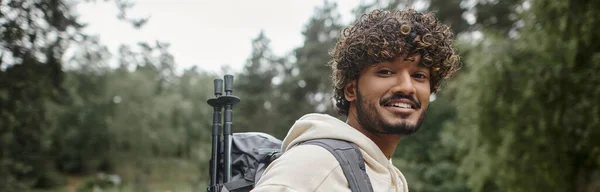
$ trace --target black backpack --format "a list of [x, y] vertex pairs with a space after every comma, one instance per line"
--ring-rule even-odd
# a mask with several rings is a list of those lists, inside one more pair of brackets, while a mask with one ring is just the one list
[[[267, 134], [255, 132], [245, 133], [232, 133], [232, 107], [241, 100], [233, 95], [233, 75], [224, 75], [224, 81], [221, 79], [214, 79], [215, 97], [208, 100], [207, 103], [213, 107], [212, 146], [212, 152], [209, 167], [210, 180], [207, 192], [223, 192], [227, 191], [236, 192], [247, 192], [252, 190], [262, 175], [265, 169], [270, 163], [281, 155], [280, 149], [283, 142]], [[325, 148], [333, 154], [340, 164], [348, 182], [351, 190], [354, 192], [373, 192], [366, 170], [364, 160], [360, 151], [356, 145], [348, 141], [329, 139], [317, 139], [303, 142], [299, 144], [309, 144], [318, 145]], [[223, 121], [221, 121], [221, 114], [224, 110]], [[221, 131], [224, 135], [221, 141]], [[226, 93], [223, 95], [223, 87]]]
[[[230, 182], [222, 184], [220, 191], [241, 192], [248, 192], [252, 190], [260, 178], [265, 169], [268, 165], [282, 154], [280, 150], [282, 141], [268, 134], [257, 132], [249, 132], [247, 133], [233, 133], [232, 138], [232, 148], [231, 152], [232, 160], [231, 168], [232, 172], [232, 178]], [[332, 153], [339, 162], [352, 192], [373, 192], [372, 188], [366, 169], [363, 157], [360, 151], [356, 145], [348, 141], [333, 139], [316, 139], [300, 143], [297, 145], [310, 144], [317, 145], [323, 147]], [[220, 161], [220, 168], [224, 167], [223, 161]], [[221, 179], [222, 174], [218, 174]]]

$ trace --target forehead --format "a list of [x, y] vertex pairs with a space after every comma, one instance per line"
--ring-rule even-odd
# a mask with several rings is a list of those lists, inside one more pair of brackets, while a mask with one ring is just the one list
[[429, 67], [425, 66], [422, 61], [422, 57], [418, 54], [415, 55], [411, 56], [404, 56], [404, 55], [397, 57], [392, 60], [384, 61], [365, 66], [365, 68], [389, 67], [400, 68], [406, 68], [408, 67], [413, 68], [418, 68], [429, 69]]

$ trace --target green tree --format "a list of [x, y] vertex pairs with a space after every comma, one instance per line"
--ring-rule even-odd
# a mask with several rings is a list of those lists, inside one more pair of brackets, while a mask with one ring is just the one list
[[[107, 74], [106, 90], [104, 94], [108, 100], [112, 102], [111, 115], [106, 121], [110, 136], [111, 150], [118, 155], [116, 160], [122, 161], [124, 165], [131, 164], [135, 166], [130, 168], [134, 173], [131, 177], [134, 189], [148, 190], [150, 176], [158, 174], [154, 170], [153, 159], [174, 158], [198, 162], [208, 162], [210, 151], [210, 123], [212, 111], [206, 102], [212, 95], [212, 80], [214, 76], [198, 71], [195, 68], [184, 70], [182, 75], [176, 75], [173, 71], [175, 64], [173, 58], [169, 53], [167, 44], [158, 42], [154, 44], [141, 43], [136, 47], [122, 46], [118, 57], [120, 67]], [[208, 170], [208, 167], [201, 167], [201, 170]]]
[[[83, 25], [72, 11], [76, 3], [59, 0], [40, 1], [34, 0], [0, 1], [0, 122], [2, 126], [0, 130], [0, 178], [0, 191], [22, 191], [32, 187], [49, 187], [62, 183], [54, 170], [54, 158], [63, 158], [67, 154], [61, 153], [57, 154], [53, 147], [64, 146], [64, 141], [55, 141], [57, 132], [56, 128], [64, 119], [60, 118], [62, 114], [55, 114], [56, 110], [66, 105], [80, 105], [81, 101], [71, 102], [79, 98], [69, 98], [71, 90], [65, 89], [63, 82], [69, 78], [64, 72], [65, 67], [62, 59], [65, 55], [66, 50], [69, 46], [90, 43], [95, 44], [93, 39], [82, 32]], [[125, 16], [125, 10], [132, 5], [123, 1], [115, 1], [116, 5], [121, 8], [121, 18], [139, 27], [146, 21]], [[94, 93], [94, 89], [86, 93]], [[78, 115], [73, 116], [86, 116], [86, 114]]]
[[279, 128], [287, 132], [295, 120], [306, 114], [315, 112], [332, 114], [335, 115], [331, 98], [333, 90], [331, 80], [331, 71], [328, 65], [330, 58], [329, 53], [335, 45], [338, 35], [341, 30], [340, 16], [337, 10], [337, 4], [332, 2], [324, 1], [324, 4], [316, 8], [314, 14], [310, 19], [303, 32], [304, 38], [304, 42], [302, 46], [295, 49], [293, 53], [292, 65], [287, 68], [286, 73], [281, 84], [277, 87], [281, 92], [281, 98], [276, 105], [278, 109], [278, 114], [286, 114], [282, 119], [283, 121]]
[[46, 118], [44, 105], [46, 101], [58, 100], [59, 94], [64, 91], [60, 86], [64, 78], [62, 70], [61, 58], [66, 45], [75, 34], [66, 32], [69, 30], [78, 31], [81, 27], [74, 16], [68, 11], [71, 7], [61, 1], [32, 1], [17, 0], [0, 3], [0, 125], [0, 172], [0, 191], [22, 191], [32, 186], [38, 186], [45, 185], [45, 179], [50, 167], [45, 160], [50, 141], [47, 136], [50, 121]]
[[262, 32], [253, 42], [253, 51], [243, 72], [236, 76], [236, 91], [241, 99], [241, 103], [234, 107], [235, 117], [234, 121], [235, 126], [234, 131], [262, 131], [273, 135], [280, 139], [284, 138], [294, 121], [306, 113], [317, 112], [328, 112], [333, 113], [333, 105], [329, 99], [332, 91], [330, 73], [327, 63], [329, 59], [329, 51], [333, 48], [340, 30], [339, 17], [336, 4], [325, 1], [324, 5], [316, 9], [314, 15], [310, 20], [303, 33], [305, 38], [303, 45], [295, 49], [292, 55], [284, 56], [274, 56], [269, 47], [269, 40]]
[[457, 93], [455, 102], [461, 106], [457, 110], [457, 122], [447, 127], [444, 139], [446, 144], [460, 147], [460, 152], [456, 155], [465, 157], [461, 163], [462, 173], [467, 176], [468, 186], [474, 191], [597, 191], [599, 181], [597, 177], [600, 167], [600, 144], [596, 138], [600, 137], [599, 101], [600, 91], [597, 85], [600, 80], [594, 73], [600, 70], [600, 37], [596, 33], [600, 24], [600, 16], [594, 8], [600, 6], [597, 1], [528, 1], [521, 16], [523, 25], [519, 32], [511, 38], [489, 35], [476, 46], [474, 52], [467, 59], [467, 63], [473, 63], [451, 87]]
[[329, 53], [335, 45], [343, 27], [340, 22], [340, 16], [337, 10], [337, 4], [325, 1], [322, 7], [318, 7], [306, 27], [303, 33], [304, 37], [304, 43], [302, 47], [295, 49], [296, 65], [299, 73], [297, 79], [299, 86], [302, 90], [303, 94], [298, 94], [299, 100], [305, 100], [304, 105], [308, 104], [312, 107], [303, 112], [325, 112], [334, 113], [333, 105], [330, 99], [332, 90], [331, 71], [327, 64], [331, 58]]
[[274, 93], [274, 79], [278, 73], [277, 69], [279, 65], [277, 62], [277, 56], [274, 55], [270, 47], [270, 41], [263, 30], [257, 37], [252, 40], [252, 51], [243, 71], [239, 75], [235, 76], [234, 83], [235, 83], [234, 94], [241, 98], [241, 102], [234, 106], [235, 117], [234, 128], [234, 132], [258, 131], [262, 131], [271, 133], [276, 132], [277, 128], [274, 123], [263, 123], [267, 121], [276, 121], [276, 117], [272, 112], [272, 102], [276, 99]]
[[518, 14], [522, 12], [521, 5], [524, 1], [520, 0], [488, 1], [445, 0], [392, 0], [388, 1], [376, 0], [370, 3], [361, 4], [353, 10], [356, 17], [358, 17], [362, 14], [377, 8], [382, 9], [398, 9], [413, 8], [419, 11], [425, 11], [434, 13], [444, 24], [450, 26], [454, 33], [458, 35], [466, 32], [483, 31], [494, 32], [499, 34], [506, 35], [512, 30], [518, 27], [517, 23], [519, 20]]
[[65, 78], [61, 86], [66, 90], [60, 97], [60, 102], [48, 102], [45, 107], [47, 111], [47, 118], [51, 121], [49, 134], [52, 141], [49, 154], [54, 160], [56, 168], [66, 173], [75, 173], [80, 174], [91, 173], [97, 170], [109, 171], [112, 166], [109, 160], [110, 142], [111, 136], [106, 122], [111, 115], [114, 104], [110, 96], [105, 95], [107, 88], [107, 75], [110, 70], [106, 62], [110, 55], [107, 49], [99, 43], [97, 37], [86, 37], [85, 41], [74, 46], [74, 56], [65, 65], [73, 64], [70, 68], [65, 70]]

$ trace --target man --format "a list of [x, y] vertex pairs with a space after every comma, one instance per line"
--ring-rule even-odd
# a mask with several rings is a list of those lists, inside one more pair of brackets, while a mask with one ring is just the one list
[[283, 142], [282, 149], [285, 153], [267, 168], [253, 191], [257, 192], [268, 191], [350, 191], [341, 167], [333, 155], [325, 149], [316, 145], [294, 145], [300, 142], [320, 138], [330, 138], [346, 140], [354, 143], [359, 147], [364, 159], [368, 176], [374, 191], [408, 191], [407, 181], [399, 170], [393, 166], [391, 159], [401, 136], [416, 132], [423, 120], [429, 105], [429, 96], [439, 90], [440, 82], [459, 69], [458, 57], [452, 46], [453, 34], [449, 28], [441, 23], [431, 14], [423, 14], [411, 9], [403, 11], [382, 11], [376, 10], [363, 16], [343, 31], [339, 40], [332, 53], [333, 58], [330, 63], [333, 71], [334, 94], [335, 106], [339, 113], [347, 116], [346, 123], [331, 116], [322, 114], [309, 114], [302, 117], [293, 125]]

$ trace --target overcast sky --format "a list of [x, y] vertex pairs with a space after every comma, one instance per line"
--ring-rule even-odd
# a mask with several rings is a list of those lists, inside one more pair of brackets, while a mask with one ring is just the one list
[[[77, 7], [81, 20], [89, 24], [86, 31], [91, 34], [99, 35], [103, 44], [107, 45], [114, 54], [119, 44], [134, 44], [141, 41], [151, 42], [158, 40], [171, 43], [170, 49], [175, 58], [178, 69], [187, 68], [195, 65], [204, 70], [215, 72], [220, 71], [222, 65], [229, 65], [236, 71], [241, 69], [251, 50], [251, 40], [257, 36], [262, 28], [271, 40], [271, 46], [274, 52], [279, 55], [289, 52], [302, 44], [303, 40], [301, 32], [313, 14], [316, 6], [322, 5], [324, 0], [137, 0], [134, 8], [128, 14], [136, 16], [150, 16], [149, 22], [140, 30], [133, 29], [130, 25], [116, 19], [117, 11], [114, 3], [101, 1], [94, 3], [84, 3]], [[339, 0], [337, 4], [345, 24], [351, 20], [350, 11], [362, 2], [372, 2], [368, 0]]]

